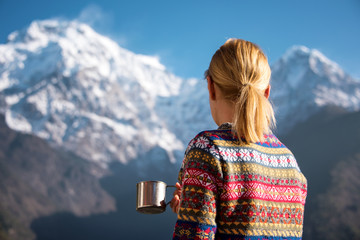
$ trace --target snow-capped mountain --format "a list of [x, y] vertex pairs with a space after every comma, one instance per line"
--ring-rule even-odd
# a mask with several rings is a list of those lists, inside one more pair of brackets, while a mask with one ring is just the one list
[[[60, 146], [84, 158], [106, 167], [109, 162], [116, 161], [127, 163], [135, 158], [156, 160], [165, 158], [172, 163], [180, 161], [186, 144], [198, 131], [215, 127], [211, 117], [205, 80], [195, 79], [181, 79], [168, 72], [156, 57], [135, 54], [121, 47], [110, 39], [97, 33], [87, 25], [76, 21], [47, 20], [33, 22], [28, 28], [10, 34], [7, 43], [0, 45], [0, 109], [5, 115], [8, 126], [15, 130], [33, 134], [45, 139], [56, 146]], [[334, 63], [329, 60], [316, 50], [310, 50], [305, 47], [293, 47], [272, 68], [272, 100], [275, 104], [280, 133], [288, 130], [298, 122], [306, 119], [323, 106], [332, 104], [352, 110], [358, 110], [360, 105], [360, 84], [346, 74]], [[166, 154], [160, 157], [159, 152]]]
[[[46, 21], [35, 21], [26, 29], [12, 33], [6, 44], [0, 45], [0, 73], [1, 109], [5, 114], [7, 123], [12, 129], [37, 135], [58, 146], [62, 146], [86, 159], [105, 165], [113, 160], [125, 163], [137, 157], [140, 152], [145, 153], [155, 147], [159, 147], [165, 150], [171, 162], [175, 162], [174, 152], [179, 151], [183, 152], [183, 143], [170, 126], [175, 126], [179, 119], [177, 106], [188, 104], [180, 101], [174, 105], [171, 100], [179, 95], [180, 91], [190, 85], [200, 84], [198, 80], [185, 81], [166, 71], [165, 67], [154, 57], [135, 54], [120, 47], [110, 39], [100, 35], [87, 25], [74, 21], [44, 20]], [[165, 105], [164, 109], [171, 110], [171, 114], [161, 112], [163, 108], [158, 105]], [[170, 114], [174, 122], [166, 116]]]
[[304, 121], [310, 116], [317, 112], [323, 107], [329, 105], [333, 105], [344, 108], [350, 111], [358, 111], [360, 108], [360, 81], [355, 80], [347, 74], [335, 63], [326, 58], [322, 53], [315, 49], [310, 49], [304, 46], [294, 46], [287, 51], [272, 67], [272, 87], [271, 98], [274, 103], [280, 134], [292, 128], [296, 123]]

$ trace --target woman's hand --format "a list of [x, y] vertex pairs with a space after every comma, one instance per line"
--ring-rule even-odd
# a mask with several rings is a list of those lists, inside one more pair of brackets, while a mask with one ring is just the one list
[[170, 207], [171, 207], [174, 213], [178, 213], [180, 208], [181, 189], [181, 185], [177, 182], [175, 185], [176, 189], [173, 194], [173, 198], [170, 203]]

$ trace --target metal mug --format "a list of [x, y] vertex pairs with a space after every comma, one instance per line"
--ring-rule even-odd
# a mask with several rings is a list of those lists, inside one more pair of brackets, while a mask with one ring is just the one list
[[137, 183], [137, 203], [136, 210], [141, 213], [148, 214], [158, 214], [163, 212], [166, 210], [166, 206], [171, 202], [165, 203], [166, 187], [176, 187], [171, 185], [167, 185], [165, 182], [159, 181], [144, 181]]

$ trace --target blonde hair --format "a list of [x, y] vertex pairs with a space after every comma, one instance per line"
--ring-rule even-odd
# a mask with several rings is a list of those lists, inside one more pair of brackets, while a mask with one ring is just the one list
[[235, 104], [235, 111], [233, 121], [233, 130], [236, 134], [241, 142], [258, 142], [264, 140], [264, 134], [271, 134], [271, 129], [275, 124], [274, 112], [271, 104], [268, 99], [264, 96], [265, 90], [269, 87], [271, 71], [266, 57], [259, 47], [251, 42], [239, 39], [229, 39], [226, 43], [217, 50], [213, 56], [208, 70], [205, 73], [219, 88], [225, 98], [231, 101]]

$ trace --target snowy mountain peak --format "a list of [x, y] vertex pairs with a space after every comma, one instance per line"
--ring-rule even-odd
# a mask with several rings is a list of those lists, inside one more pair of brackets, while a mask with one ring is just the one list
[[[285, 130], [289, 129], [299, 121], [305, 120], [311, 115], [315, 113], [322, 107], [326, 105], [335, 105], [353, 111], [360, 110], [360, 83], [348, 75], [334, 62], [330, 60], [319, 51], [302, 46], [294, 46], [287, 51], [272, 67], [272, 99], [276, 109], [279, 126], [283, 125]], [[294, 121], [287, 121], [290, 117]]]
[[[312, 71], [318, 75], [323, 76], [338, 75], [343, 78], [346, 75], [339, 65], [329, 59], [319, 51], [316, 49], [310, 49], [304, 46], [294, 46], [289, 49], [286, 52], [279, 61], [280, 62], [289, 64], [294, 65], [294, 62], [301, 62], [302, 64], [307, 63], [309, 67]], [[273, 70], [278, 68], [277, 64], [275, 64]], [[331, 79], [334, 80], [334, 78]]]
[[309, 56], [311, 50], [308, 47], [299, 45], [295, 45], [288, 49], [281, 58], [284, 61], [291, 61], [291, 59], [296, 58], [298, 58], [304, 56]]
[[57, 38], [62, 35], [65, 36], [66, 34], [66, 30], [70, 28], [77, 29], [83, 33], [87, 31], [93, 31], [85, 24], [81, 24], [74, 21], [61, 21], [53, 19], [52, 20], [34, 21], [25, 29], [24, 29], [11, 33], [8, 38], [8, 41], [13, 43], [18, 42], [18, 43], [35, 41], [34, 40], [47, 42], [48, 40], [53, 38]]
[[7, 125], [16, 130], [31, 133], [46, 139], [53, 144], [62, 146], [87, 159], [103, 164], [115, 160], [125, 163], [137, 157], [139, 153], [149, 151], [153, 148], [160, 147], [171, 161], [175, 163], [174, 151], [182, 150], [183, 144], [154, 110], [158, 98], [177, 96], [185, 81], [169, 73], [156, 57], [135, 54], [119, 46], [112, 40], [97, 33], [88, 25], [74, 21], [46, 20], [32, 22], [28, 28], [10, 34], [8, 43], [0, 46], [0, 88], [2, 109], [6, 116]]
[[[10, 68], [24, 68], [28, 71], [26, 75], [36, 75], [38, 71], [44, 71], [38, 67], [46, 69], [49, 72], [57, 71], [67, 77], [77, 74], [85, 69], [94, 69], [98, 75], [113, 82], [115, 76], [122, 75], [126, 78], [136, 74], [138, 83], [149, 90], [155, 95], [169, 96], [177, 92], [180, 85], [180, 81], [173, 78], [171, 82], [164, 78], [157, 78], [157, 81], [151, 84], [146, 77], [146, 68], [157, 70], [162, 72], [166, 70], [157, 57], [138, 55], [120, 47], [113, 41], [95, 32], [92, 28], [85, 24], [75, 21], [44, 20], [46, 21], [33, 21], [27, 29], [12, 33], [9, 37], [9, 41], [6, 46], [7, 59], [3, 59], [4, 55], [0, 57], [0, 62], [6, 62], [15, 55], [22, 56], [22, 60], [12, 61]], [[8, 79], [10, 85], [13, 79], [22, 80], [18, 78]], [[33, 58], [42, 61], [34, 63]], [[31, 62], [33, 65], [26, 64]], [[156, 70], [151, 72], [155, 74]], [[158, 85], [163, 87], [154, 87]]]

